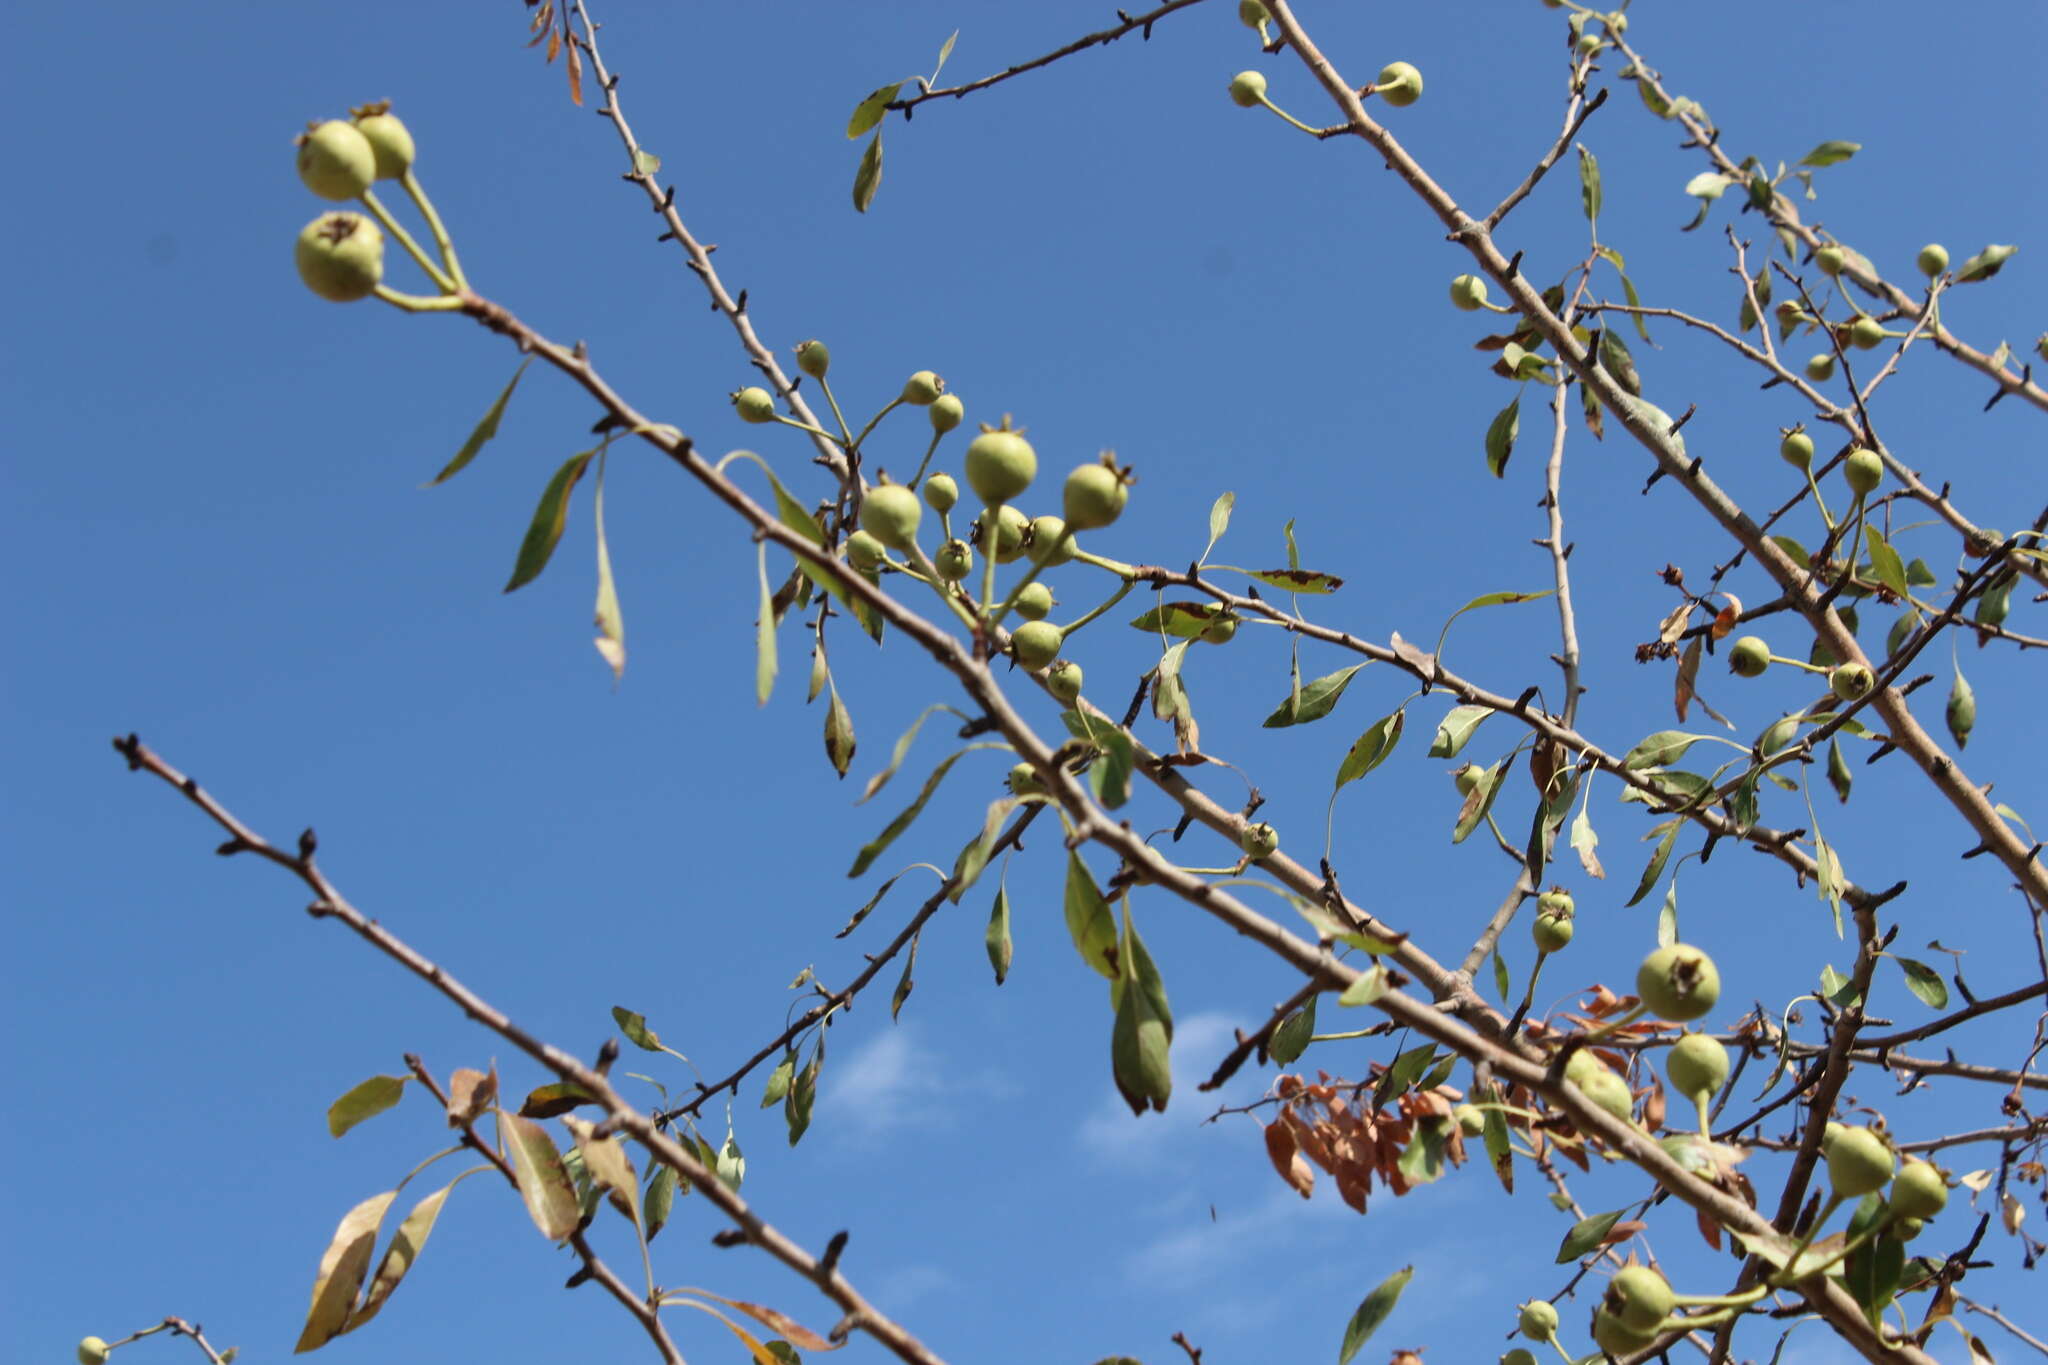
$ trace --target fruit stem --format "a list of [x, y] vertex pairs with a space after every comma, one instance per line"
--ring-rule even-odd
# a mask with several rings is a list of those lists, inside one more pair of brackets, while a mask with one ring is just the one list
[[949, 608], [969, 630], [974, 629], [976, 623], [973, 615], [955, 599], [952, 588], [938, 573], [935, 567], [916, 543], [912, 541], [904, 552], [919, 571], [918, 575], [934, 589]]
[[994, 577], [1000, 505], [991, 503], [985, 506], [981, 520], [983, 528], [983, 544], [981, 548], [983, 568], [980, 604], [981, 610], [986, 613], [993, 599]]
[[1796, 1279], [1805, 1277], [1788, 1278], [1819, 1232], [1846, 1199], [1839, 1194], [1832, 1194], [1804, 1235], [1798, 1240], [1779, 1273], [1766, 1282], [1774, 1285], [1781, 1281], [1787, 1284], [1796, 1283]]
[[1702, 1296], [1678, 1294], [1674, 1296], [1674, 1302], [1681, 1306], [1712, 1307], [1737, 1307], [1755, 1303], [1770, 1293], [1768, 1285], [1760, 1284], [1734, 1294], [1718, 1296]]
[[1835, 529], [1835, 523], [1827, 507], [1818, 485], [1809, 466], [1805, 472], [1808, 485], [1814, 497], [1817, 508], [1822, 516], [1826, 528], [1831, 532]]
[[359, 199], [387, 233], [398, 241], [429, 276], [443, 295], [452, 295], [457, 292], [458, 285], [438, 266], [431, 261], [413, 237], [390, 213], [370, 190], [365, 189]]
[[1541, 971], [1549, 955], [1546, 951], [1540, 950], [1531, 970], [1520, 1012], [1525, 1018], [1533, 1003], [1533, 997]]
[[400, 182], [425, 220], [436, 243], [447, 270], [459, 287], [466, 290], [469, 286], [458, 260], [450, 237], [439, 215], [410, 167], [401, 175]]
[[[850, 447], [856, 450], [887, 414], [906, 401], [899, 395], [883, 407], [865, 426], [858, 437], [854, 438]], [[914, 478], [909, 486], [915, 487], [918, 480]], [[917, 474], [921, 478], [923, 468], [922, 463]]]
[[1789, 666], [1813, 673], [1826, 675], [1830, 672], [1829, 668], [1782, 656], [1772, 654], [1768, 657], [1771, 663]]
[[1576, 1365], [1576, 1359], [1563, 1345], [1558, 1333], [1553, 1329], [1548, 1335], [1546, 1339], [1567, 1363], [1567, 1365]]
[[1062, 628], [1063, 637], [1068, 636], [1097, 619], [1129, 593], [1135, 585], [1135, 580], [1126, 579], [1108, 599], [1078, 619]]
[[840, 439], [843, 446], [850, 449], [855, 445], [848, 426], [835, 396], [832, 391], [826, 378], [820, 374], [817, 382], [827, 399], [841, 432]]
[[1882, 1232], [1893, 1220], [1892, 1212], [1888, 1207], [1871, 1225], [1853, 1239], [1845, 1241], [1844, 1245], [1816, 1267], [1803, 1273], [1801, 1278], [1807, 1278], [1816, 1273], [1822, 1273], [1848, 1256]]
[[430, 297], [407, 294], [390, 288], [380, 283], [372, 290], [376, 297], [407, 312], [448, 311], [460, 309], [463, 305], [461, 297], [453, 295]]
[[1261, 94], [1259, 103], [1289, 124], [1302, 131], [1321, 138], [1321, 130], [1300, 121], [1271, 102], [1269, 98]]
[[1043, 561], [1034, 554], [1029, 568], [1015, 584], [1001, 604], [996, 607], [990, 619], [990, 624], [999, 624], [1003, 618], [1013, 607], [1022, 591], [1031, 584], [1050, 563], [1061, 547], [1068, 545], [1073, 539], [1073, 528], [1063, 526], [1060, 536], [1053, 547], [1045, 552]]
[[822, 428], [775, 413], [773, 420], [834, 443], [839, 443], [841, 438], [836, 438]]
[[1134, 573], [1134, 567], [1128, 564], [1089, 553], [1076, 546], [1071, 551], [1073, 560], [1114, 573], [1130, 582]]
[[[909, 486], [915, 487], [921, 484], [923, 477], [940, 442], [943, 438], [943, 433], [935, 433], [915, 473], [909, 481]], [[867, 432], [863, 432], [864, 439]]]

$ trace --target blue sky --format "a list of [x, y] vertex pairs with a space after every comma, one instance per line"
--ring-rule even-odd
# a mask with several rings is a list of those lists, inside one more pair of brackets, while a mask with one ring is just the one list
[[[292, 279], [288, 241], [317, 209], [288, 166], [303, 121], [394, 97], [475, 286], [560, 340], [584, 339], [614, 385], [714, 453], [746, 445], [815, 494], [802, 438], [741, 426], [724, 400], [751, 370], [621, 170], [611, 130], [572, 106], [506, 3], [349, 12], [301, 5], [39, 7], [14, 14], [9, 69], [18, 109], [62, 112], [18, 145], [4, 365], [10, 660], [4, 675], [10, 953], [12, 1287], [0, 1354], [34, 1361], [179, 1313], [256, 1360], [290, 1352], [318, 1254], [339, 1216], [442, 1143], [441, 1121], [419, 1097], [336, 1143], [321, 1116], [340, 1092], [417, 1050], [437, 1073], [498, 1059], [515, 1094], [544, 1078], [357, 942], [298, 913], [303, 894], [271, 868], [219, 860], [198, 813], [123, 772], [106, 739], [132, 729], [277, 839], [317, 825], [325, 866], [352, 898], [543, 1036], [592, 1054], [623, 1004], [716, 1074], [775, 1032], [800, 967], [843, 982], [921, 896], [914, 873], [849, 942], [829, 935], [901, 862], [950, 859], [1008, 766], [981, 754], [867, 879], [844, 868], [947, 745], [930, 726], [891, 793], [850, 808], [905, 724], [949, 689], [904, 649], [837, 640], [832, 661], [861, 744], [849, 779], [831, 779], [794, 620], [772, 703], [753, 707], [754, 550], [740, 527], [665, 463], [621, 446], [607, 505], [632, 659], [616, 691], [588, 643], [593, 571], [587, 500], [539, 583], [500, 595], [535, 496], [596, 415], [564, 382], [530, 372], [496, 443], [459, 479], [422, 492], [515, 365], [507, 346], [466, 322], [315, 301]], [[1015, 412], [1053, 475], [1112, 446], [1142, 478], [1105, 552], [1174, 565], [1198, 556], [1216, 494], [1238, 495], [1223, 562], [1277, 565], [1293, 517], [1306, 565], [1348, 580], [1321, 617], [1371, 639], [1425, 639], [1476, 593], [1545, 587], [1535, 393], [1506, 480], [1485, 476], [1480, 436], [1508, 395], [1443, 290], [1465, 263], [1406, 189], [1354, 143], [1316, 144], [1223, 96], [1232, 72], [1259, 66], [1279, 103], [1312, 122], [1328, 114], [1299, 66], [1260, 55], [1223, 0], [994, 92], [888, 122], [885, 181], [872, 213], [854, 214], [845, 116], [869, 88], [923, 70], [957, 27], [950, 77], [993, 71], [1101, 24], [1096, 5], [607, 6], [603, 12], [629, 115], [772, 346], [827, 339], [838, 393], [865, 414], [920, 367], [941, 371], [977, 421]], [[997, 991], [981, 951], [986, 885], [925, 934], [913, 998], [892, 1027], [879, 990], [835, 1028], [814, 1130], [794, 1153], [751, 1079], [732, 1110], [759, 1209], [810, 1246], [848, 1227], [853, 1278], [952, 1361], [1173, 1360], [1184, 1329], [1212, 1363], [1331, 1356], [1356, 1299], [1404, 1263], [1417, 1278], [1368, 1354], [1426, 1342], [1436, 1362], [1493, 1358], [1518, 1299], [1554, 1289], [1562, 1214], [1473, 1170], [1356, 1218], [1323, 1189], [1305, 1205], [1273, 1178], [1252, 1125], [1193, 1086], [1293, 985], [1286, 971], [1174, 902], [1134, 902], [1180, 1020], [1169, 1113], [1133, 1121], [1108, 1081], [1109, 1011], [1060, 926], [1055, 841], [1041, 832], [1011, 865], [1017, 965]], [[2048, 33], [2040, 7], [2011, 0], [1941, 18], [1904, 3], [1637, 5], [1629, 38], [1719, 120], [1727, 146], [1777, 162], [1838, 137], [1864, 150], [1821, 176], [1821, 220], [1900, 280], [1922, 241], [2026, 248], [1996, 281], [1956, 291], [1944, 316], [1966, 338], [2025, 349], [2048, 321], [2035, 225], [2048, 205], [2016, 130]], [[1486, 207], [1555, 135], [1564, 77], [1562, 17], [1533, 2], [1304, 7], [1321, 45], [1357, 81], [1398, 57], [1425, 71], [1426, 97], [1387, 122], [1454, 195]], [[1723, 542], [1634, 447], [1574, 435], [1565, 486], [1593, 736], [1614, 750], [1670, 723], [1668, 668], [1632, 661], [1672, 602], [1655, 569], [1709, 573]], [[643, 1351], [625, 1317], [569, 1274], [504, 1189], [461, 1188], [417, 1269], [379, 1322], [326, 1348], [335, 1360]], [[1852, 877], [1876, 887], [1906, 878], [1900, 945], [1957, 945], [1980, 995], [2032, 980], [2032, 946], [2008, 880], [1896, 758], [1814, 802]], [[1456, 796], [1423, 744], [1443, 704], [1421, 700], [1397, 757], [1338, 802], [1336, 858], [1348, 892], [1454, 955], [1511, 881], [1497, 853], [1446, 841]], [[1250, 628], [1187, 673], [1208, 749], [1248, 768], [1292, 849], [1310, 848], [1343, 749], [1411, 690], [1390, 670], [1366, 669], [1330, 720], [1281, 732], [1257, 724], [1288, 689], [1285, 642]], [[1583, 135], [1606, 176], [1602, 230], [1650, 301], [1733, 320], [1722, 203], [1704, 231], [1681, 235], [1696, 159], [1619, 84]], [[2042, 505], [2041, 417], [1923, 348], [1878, 401], [1881, 430], [1982, 522], [2015, 525]], [[1771, 865], [1728, 851], [1681, 874], [1681, 924], [1720, 960], [1730, 1006], [1783, 1005], [1838, 948], [1824, 908]], [[1736, 498], [1767, 509], [1790, 493], [1775, 430], [1811, 413], [1670, 324], [1635, 352], [1646, 386]], [[1650, 906], [1627, 909], [1644, 819], [1595, 786], [1607, 882], [1576, 877], [1580, 938], [1545, 975], [1546, 1004], [1626, 973], [1654, 940]], [[1965, 766], [2041, 829], [2048, 803], [2031, 683], [2009, 651], [1962, 650], [1982, 714]], [[705, 1215], [686, 1205], [656, 1247], [661, 1280], [774, 1303], [821, 1327], [824, 1303], [757, 1255], [711, 1250]], [[1540, 604], [1462, 618], [1450, 662], [1503, 693], [1555, 682], [1556, 615]], [[1551, 279], [1586, 249], [1569, 163], [1508, 220], [1501, 241]], [[1814, 691], [1784, 669], [1742, 685], [1711, 665], [1706, 693], [1745, 741]], [[1997, 1124], [1994, 1087], [1894, 1102], [1878, 1077], [1866, 1094], [1908, 1136]], [[1126, 697], [1150, 646], [1112, 621], [1086, 635], [1091, 696]], [[2038, 1291], [1995, 1228], [1968, 1292], [2015, 1309]], [[1669, 1211], [1652, 1238], [1682, 1288], [1728, 1274]], [[1956, 1031], [1958, 1051], [2015, 1066], [2028, 1034], [2023, 1021]], [[922, 453], [923, 426], [898, 413], [873, 458], [900, 474]], [[1639, 1198], [1641, 1178], [1601, 1171], [1576, 1183], [1590, 1209]], [[1872, 1005], [1904, 1026], [1930, 1017], [1891, 974]], [[1350, 1075], [1387, 1052], [1338, 1042], [1305, 1060]], [[734, 1358], [709, 1321], [677, 1325], [692, 1360]], [[1905, 539], [1943, 574], [1956, 547], [1929, 527]], [[1937, 723], [1947, 650], [1915, 702]], [[1831, 1359], [1813, 1328], [1786, 1359]], [[1348, 662], [1305, 649], [1307, 676]], [[1191, 835], [1183, 862], [1225, 860]]]

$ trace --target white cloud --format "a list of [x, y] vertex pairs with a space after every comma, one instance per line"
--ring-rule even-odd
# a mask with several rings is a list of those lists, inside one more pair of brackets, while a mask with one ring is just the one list
[[894, 1315], [899, 1315], [916, 1301], [953, 1286], [955, 1281], [951, 1274], [938, 1266], [927, 1264], [915, 1264], [886, 1270], [876, 1277], [870, 1296], [875, 1303]]
[[826, 1067], [821, 1107], [830, 1113], [835, 1129], [844, 1126], [869, 1138], [911, 1122], [925, 1123], [939, 1117], [941, 1085], [938, 1058], [916, 1040], [912, 1026], [897, 1026], [865, 1040], [843, 1063], [833, 1058]]

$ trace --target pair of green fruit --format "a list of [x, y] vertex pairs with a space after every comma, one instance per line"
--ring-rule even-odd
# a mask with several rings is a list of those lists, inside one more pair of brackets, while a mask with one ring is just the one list
[[[388, 102], [353, 110], [353, 121], [330, 120], [314, 124], [297, 139], [296, 167], [303, 183], [319, 197], [339, 203], [362, 197], [376, 181], [407, 177], [417, 155], [414, 140], [402, 121], [390, 113]], [[370, 295], [382, 280], [384, 237], [376, 222], [355, 212], [331, 212], [311, 221], [298, 235], [294, 260], [304, 283], [321, 298], [349, 303]]]
[[[1415, 65], [1398, 60], [1383, 67], [1376, 82], [1361, 93], [1376, 95], [1393, 107], [1408, 107], [1420, 99], [1424, 87], [1423, 77]], [[1254, 107], [1266, 102], [1268, 82], [1264, 74], [1255, 70], [1247, 70], [1237, 74], [1230, 82], [1228, 89], [1232, 101], [1241, 107]]]

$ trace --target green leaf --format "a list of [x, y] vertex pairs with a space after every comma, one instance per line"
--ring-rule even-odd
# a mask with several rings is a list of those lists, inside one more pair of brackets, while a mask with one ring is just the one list
[[1355, 674], [1366, 665], [1358, 664], [1318, 678], [1300, 686], [1298, 702], [1292, 693], [1263, 722], [1264, 728], [1279, 728], [1312, 722], [1330, 714]]
[[382, 1220], [398, 1191], [383, 1192], [359, 1203], [344, 1216], [324, 1253], [316, 1273], [309, 1311], [294, 1353], [312, 1351], [345, 1331], [374, 1248]]
[[1268, 1055], [1277, 1064], [1283, 1066], [1291, 1065], [1302, 1055], [1314, 1034], [1319, 994], [1312, 994], [1303, 1005], [1285, 1017], [1273, 1033], [1267, 1048]]
[[1904, 972], [1909, 989], [1924, 1003], [1934, 1010], [1941, 1010], [1947, 1007], [1949, 997], [1947, 987], [1941, 976], [1926, 964], [1913, 959], [1892, 955]]
[[1664, 767], [1677, 760], [1693, 745], [1707, 737], [1672, 730], [1654, 733], [1638, 743], [1624, 758], [1624, 768], [1633, 771]]
[[1371, 1291], [1358, 1305], [1345, 1329], [1339, 1356], [1339, 1365], [1347, 1365], [1390, 1315], [1413, 1276], [1413, 1266], [1408, 1266], [1394, 1273]]
[[789, 1145], [795, 1147], [809, 1126], [815, 1103], [818, 1077], [822, 1067], [824, 1039], [821, 1031], [817, 1037], [811, 1059], [796, 1076], [785, 1098], [785, 1113]]
[[1577, 1222], [1563, 1240], [1555, 1259], [1556, 1264], [1567, 1264], [1577, 1260], [1602, 1245], [1607, 1234], [1622, 1217], [1623, 1210], [1615, 1210], [1590, 1216]]
[[1507, 766], [1507, 759], [1481, 771], [1462, 803], [1452, 834], [1452, 843], [1462, 843], [1485, 819], [1490, 812]]
[[1602, 880], [1605, 876], [1604, 868], [1598, 859], [1596, 851], [1599, 840], [1590, 819], [1590, 808], [1582, 807], [1572, 824], [1571, 844], [1587, 874]]
[[1118, 968], [1114, 961], [1118, 932], [1115, 918], [1078, 853], [1070, 850], [1063, 901], [1064, 917], [1072, 942], [1084, 961], [1094, 970], [1113, 982], [1118, 976]]
[[1976, 722], [1977, 708], [1973, 690], [1956, 663], [1951, 691], [1946, 703], [1945, 718], [1949, 732], [1959, 748], [1965, 748]]
[[765, 705], [770, 696], [779, 667], [775, 634], [777, 623], [767, 568], [767, 543], [764, 539], [758, 547], [758, 567], [759, 597], [757, 610], [756, 637], [757, 650], [756, 683], [757, 705]]
[[1405, 725], [1405, 708], [1382, 718], [1367, 729], [1349, 749], [1336, 775], [1335, 788], [1339, 788], [1370, 773], [1385, 760], [1397, 746]]
[[865, 213], [873, 201], [881, 181], [883, 160], [881, 131], [877, 130], [864, 152], [858, 168], [852, 192], [853, 204], [858, 212]]
[[616, 684], [622, 675], [626, 658], [622, 617], [609, 555], [604, 516], [605, 455], [600, 452], [594, 490], [594, 505], [598, 582], [594, 610], [594, 623], [601, 632], [594, 644], [612, 670]]
[[1429, 758], [1442, 758], [1457, 757], [1480, 724], [1494, 713], [1490, 707], [1471, 705], [1461, 705], [1452, 709], [1440, 723], [1428, 753]]
[[979, 749], [1000, 746], [980, 744], [966, 747], [945, 758], [932, 770], [916, 798], [887, 825], [882, 832], [860, 850], [848, 875], [853, 878], [862, 875], [879, 855], [917, 818], [955, 762], [966, 754]]
[[659, 156], [644, 149], [636, 149], [633, 154], [633, 163], [636, 172], [644, 176], [652, 177], [658, 174], [663, 163]]
[[580, 1217], [579, 1202], [557, 1148], [544, 1129], [535, 1121], [500, 1111], [500, 1145], [507, 1150], [523, 1200], [536, 1226], [549, 1240], [559, 1242], [575, 1231]]
[[1208, 517], [1209, 539], [1203, 558], [1218, 542], [1227, 530], [1235, 500], [1235, 492], [1227, 491], [1218, 496], [1213, 504]]
[[545, 569], [564, 531], [570, 495], [596, 452], [593, 448], [573, 456], [560, 467], [543, 491], [520, 549], [512, 576], [502, 591], [509, 593], [533, 580]]
[[896, 98], [904, 83], [900, 81], [875, 89], [856, 106], [847, 126], [846, 136], [848, 140], [855, 140], [877, 127], [885, 117], [887, 105]]
[[1519, 396], [1492, 419], [1486, 432], [1484, 443], [1486, 461], [1489, 471], [1497, 478], [1503, 477], [1519, 430]]
[[789, 1048], [770, 1074], [764, 1088], [763, 1096], [759, 1107], [765, 1109], [785, 1100], [795, 1075], [797, 1057], [794, 1048]]
[[532, 361], [530, 356], [523, 360], [494, 402], [453, 458], [426, 486], [430, 487], [444, 482], [462, 470], [498, 432], [499, 425], [507, 405], [525, 369]]
[[1589, 223], [1596, 223], [1602, 206], [1602, 188], [1597, 158], [1581, 145], [1577, 148], [1582, 197], [1582, 206]]
[[892, 1023], [898, 1019], [902, 1007], [914, 989], [913, 972], [922, 931], [914, 934], [905, 956], [905, 963], [897, 985], [892, 993], [890, 1004]]
[[1294, 533], [1295, 520], [1291, 518], [1283, 525], [1283, 534], [1287, 548], [1287, 557], [1290, 568], [1298, 569], [1300, 565], [1298, 549]]
[[353, 1087], [333, 1103], [327, 1111], [327, 1124], [332, 1137], [338, 1138], [357, 1125], [395, 1106], [401, 1099], [406, 1078], [378, 1074]]
[[1814, 167], [1825, 167], [1848, 161], [1861, 149], [1861, 144], [1849, 141], [1829, 140], [1821, 143], [1799, 160], [1799, 165]]
[[1900, 556], [1875, 525], [1866, 523], [1864, 530], [1873, 570], [1879, 582], [1903, 599], [1907, 594], [1908, 588], [1905, 568]]
[[968, 718], [956, 709], [943, 703], [933, 703], [924, 708], [896, 742], [889, 765], [869, 781], [858, 804], [864, 803], [878, 793], [900, 767], [923, 724], [934, 712], [944, 711], [964, 721]]
[[1192, 640], [1200, 636], [1224, 609], [1221, 604], [1213, 602], [1166, 602], [1145, 612], [1129, 623], [1135, 629], [1176, 638]]
[[834, 685], [830, 687], [829, 700], [824, 732], [824, 744], [828, 759], [841, 779], [846, 775], [856, 748], [856, 739], [850, 715]]
[[957, 905], [964, 893], [976, 883], [990, 857], [1004, 821], [1023, 801], [1018, 796], [1008, 795], [989, 803], [981, 831], [964, 846], [957, 857], [946, 899]]
[[1112, 1038], [1113, 1077], [1118, 1090], [1135, 1115], [1142, 1115], [1148, 1108], [1164, 1112], [1171, 1094], [1170, 1047], [1174, 1026], [1162, 978], [1132, 921], [1126, 900], [1123, 912], [1123, 932], [1119, 953], [1119, 973], [1113, 993], [1117, 1002]]
[[1244, 570], [1247, 576], [1263, 584], [1286, 592], [1316, 595], [1327, 595], [1340, 589], [1344, 580], [1332, 575], [1293, 568], [1257, 571]]
[[1505, 1003], [1509, 999], [1512, 982], [1511, 973], [1497, 944], [1492, 954], [1493, 973], [1497, 996]]
[[679, 1178], [674, 1168], [664, 1165], [657, 1165], [643, 1194], [641, 1215], [647, 1238], [651, 1241], [668, 1221], [677, 1192]]
[[582, 1105], [597, 1104], [597, 1098], [572, 1081], [556, 1081], [537, 1087], [527, 1095], [520, 1108], [520, 1116], [532, 1119], [545, 1119], [565, 1114]]
[[1674, 847], [1676, 838], [1684, 822], [1682, 818], [1674, 818], [1654, 828], [1646, 838], [1655, 837], [1661, 833], [1662, 837], [1635, 890], [1625, 905], [1633, 906], [1641, 901], [1648, 892], [1658, 881]]
[[939, 75], [954, 49], [959, 33], [957, 28], [948, 38], [940, 49], [931, 81], [935, 85]]
[[1706, 201], [1717, 200], [1733, 181], [1725, 174], [1710, 171], [1697, 174], [1688, 181], [1684, 191], [1687, 195]]
[[1839, 857], [1824, 838], [1815, 833], [1815, 859], [1817, 866], [1818, 896], [1830, 904], [1838, 938], [1844, 934], [1841, 909], [1844, 880]]
[[1005, 885], [999, 884], [985, 936], [987, 954], [999, 987], [1005, 982], [1013, 958], [1014, 950], [1010, 926], [1010, 911]]
[[1841, 751], [1837, 739], [1830, 737], [1827, 765], [1827, 777], [1840, 802], [1846, 803], [1849, 799], [1853, 782], [1853, 775]]
[[1512, 1147], [1505, 1115], [1495, 1109], [1485, 1111], [1483, 1137], [1484, 1147], [1498, 1179], [1507, 1193], [1513, 1194], [1513, 1178]]
[[1339, 996], [1338, 1002], [1341, 1007], [1358, 1007], [1372, 1004], [1384, 995], [1389, 986], [1386, 967], [1376, 964], [1360, 973]]
[[1063, 713], [1062, 719], [1069, 733], [1092, 744], [1100, 755], [1090, 769], [1091, 789], [1107, 809], [1117, 809], [1127, 801], [1136, 761], [1136, 748], [1128, 732], [1106, 719], [1088, 716], [1074, 709]]
[[629, 1041], [644, 1051], [659, 1052], [664, 1050], [658, 1035], [646, 1025], [645, 1016], [615, 1005], [610, 1011], [622, 1034]]
[[1997, 274], [2007, 260], [2019, 250], [2017, 245], [1989, 245], [1968, 259], [1955, 273], [1954, 282], [1959, 284], [1988, 279]]
[[1598, 351], [1600, 364], [1626, 392], [1633, 396], [1640, 396], [1642, 390], [1640, 377], [1631, 354], [1619, 335], [1610, 326], [1601, 330]]

